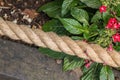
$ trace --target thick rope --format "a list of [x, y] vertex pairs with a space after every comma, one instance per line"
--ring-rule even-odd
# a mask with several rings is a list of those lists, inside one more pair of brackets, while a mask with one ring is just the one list
[[52, 50], [60, 52], [63, 52], [70, 55], [75, 55], [81, 58], [88, 59], [89, 59], [96, 62], [100, 63], [104, 63], [113, 67], [120, 67], [120, 53], [116, 52], [115, 50], [111, 51], [108, 51], [105, 49], [96, 44], [89, 44], [83, 41], [76, 40], [72, 40], [72, 39], [66, 36], [59, 36], [56, 34], [52, 32], [45, 32], [39, 29], [32, 29], [24, 25], [18, 25], [14, 23], [8, 21], [4, 21], [1, 17], [0, 20], [0, 35], [2, 36], [6, 36], [14, 40], [21, 40], [29, 44], [35, 44], [37, 46], [41, 47], [50, 48]]

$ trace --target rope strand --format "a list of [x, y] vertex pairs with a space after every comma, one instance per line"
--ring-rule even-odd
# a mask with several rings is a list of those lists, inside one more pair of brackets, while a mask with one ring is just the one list
[[45, 32], [39, 29], [32, 29], [28, 27], [25, 25], [18, 25], [14, 23], [8, 21], [4, 21], [1, 17], [0, 20], [0, 36], [6, 36], [14, 40], [20, 40], [25, 42], [29, 44], [35, 44], [36, 46], [50, 48], [52, 50], [60, 52], [63, 52], [70, 55], [75, 55], [81, 58], [87, 59], [100, 63], [104, 63], [110, 66], [115, 67], [120, 67], [120, 53], [116, 52], [115, 50], [111, 51], [108, 51], [100, 46], [96, 44], [89, 44], [83, 41], [76, 40], [76, 41], [71, 39], [70, 37], [64, 36], [59, 36], [55, 33], [51, 32]]

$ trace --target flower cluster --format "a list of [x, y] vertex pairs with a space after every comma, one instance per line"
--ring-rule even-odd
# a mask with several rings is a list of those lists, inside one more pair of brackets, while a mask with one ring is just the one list
[[[88, 44], [90, 43], [99, 45], [109, 53], [110, 52], [114, 54], [115, 52], [112, 51], [120, 51], [120, 47], [119, 49], [120, 43], [120, 3], [114, 5], [114, 3], [120, 2], [120, 0], [90, 0], [82, 1], [80, 0], [76, 2], [71, 1], [70, 3], [69, 0], [60, 0], [53, 0], [53, 1], [52, 5], [51, 2], [46, 5], [44, 5], [38, 10], [42, 11], [47, 14], [47, 16], [51, 18], [51, 19], [44, 24], [42, 29], [45, 31], [51, 31], [55, 32], [59, 35], [65, 35], [70, 37], [71, 39], [76, 40], [82, 40]], [[106, 62], [102, 64], [97, 63], [92, 59], [80, 59], [76, 56], [69, 56], [62, 54], [63, 56], [63, 58], [60, 56], [64, 61], [63, 68], [65, 71], [68, 70], [74, 69], [79, 66], [75, 63], [79, 62], [81, 67], [82, 72], [83, 70], [83, 75], [80, 80], [88, 79], [93, 80], [107, 80], [110, 78], [113, 80], [114, 80], [114, 76], [111, 69]], [[69, 5], [67, 5], [67, 8], [69, 9], [62, 8], [62, 6], [66, 6], [66, 3], [75, 4], [73, 3], [77, 4], [73, 6]], [[86, 49], [82, 52], [86, 53], [84, 54], [89, 57], [88, 53], [89, 53]], [[50, 55], [53, 53], [48, 53], [48, 56], [54, 57], [54, 52], [52, 56]], [[82, 4], [87, 5], [84, 7], [78, 7]], [[49, 11], [46, 11], [46, 9], [49, 9]], [[92, 76], [98, 76], [96, 77], [90, 77]], [[62, 3], [60, 4], [55, 4], [57, 3]], [[103, 57], [106, 58], [106, 56]], [[90, 9], [92, 10], [87, 10]], [[106, 75], [107, 72], [107, 77]], [[57, 5], [57, 9], [56, 7]], [[99, 10], [98, 8], [99, 6]], [[71, 62], [72, 60], [72, 64]]]
[[[108, 21], [107, 25], [106, 26], [107, 29], [113, 29], [117, 30], [120, 29], [120, 22], [115, 18], [110, 18]], [[113, 42], [120, 42], [120, 34], [118, 33], [117, 33], [112, 36]], [[101, 13], [106, 12], [107, 7], [103, 5], [103, 6], [100, 7], [99, 10]]]
[[[120, 22], [118, 22], [116, 18], [110, 18], [106, 27], [108, 29], [116, 29], [116, 30], [120, 29]], [[118, 33], [117, 33], [112, 36], [113, 42], [116, 42], [114, 43], [119, 42], [120, 42], [120, 34]]]
[[120, 22], [118, 22], [116, 18], [110, 18], [106, 27], [108, 29], [119, 29], [120, 27]]

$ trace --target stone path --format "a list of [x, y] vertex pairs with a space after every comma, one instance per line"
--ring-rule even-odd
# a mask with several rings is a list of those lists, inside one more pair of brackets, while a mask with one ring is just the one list
[[0, 39], [0, 80], [80, 80], [78, 79], [77, 79], [76, 75], [72, 73], [72, 74], [69, 72], [63, 72], [62, 69], [62, 65], [56, 64], [55, 60], [52, 59], [44, 55], [40, 54], [40, 53], [36, 48], [24, 45], [24, 44], [17, 43], [12, 41]]

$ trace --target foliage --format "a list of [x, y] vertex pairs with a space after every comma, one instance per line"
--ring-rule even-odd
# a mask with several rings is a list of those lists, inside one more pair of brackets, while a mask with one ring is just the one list
[[100, 76], [101, 70], [103, 66], [103, 65], [97, 63], [93, 63], [88, 70], [87, 68], [86, 70], [86, 67], [82, 67], [83, 71], [83, 77], [82, 75], [81, 80], [100, 80]]
[[100, 75], [100, 80], [114, 80], [114, 75], [110, 67], [109, 66], [106, 66], [102, 67], [100, 74], [101, 76]]
[[[39, 12], [42, 11], [48, 15], [51, 19], [43, 25], [43, 30], [46, 31], [53, 31], [57, 33], [59, 35], [66, 35], [70, 37], [75, 40], [85, 40], [89, 42], [98, 44], [102, 46], [102, 47], [109, 48], [110, 45], [114, 46], [110, 48], [112, 48], [117, 49], [115, 50], [120, 51], [120, 27], [120, 1], [118, 0], [54, 0], [44, 5], [38, 9]], [[85, 67], [86, 65], [85, 60], [74, 56], [65, 55], [64, 53], [60, 53], [53, 51], [49, 50], [51, 49], [40, 48], [39, 50], [43, 52], [45, 54], [56, 59], [63, 59], [63, 69], [64, 71], [69, 70], [71, 70], [75, 68], [80, 67], [82, 68], [84, 74], [83, 75], [81, 78], [81, 80], [114, 80], [114, 75], [112, 71], [111, 67], [97, 63], [93, 62], [92, 63], [88, 69], [89, 64], [87, 62], [87, 67]]]
[[65, 35], [69, 35], [69, 33], [62, 25], [59, 21], [60, 20], [55, 19], [51, 19], [53, 20], [49, 20], [48, 23], [47, 21], [45, 25], [44, 23], [44, 27], [42, 29], [46, 32], [52, 31], [58, 34], [62, 35], [67, 34]]
[[[67, 56], [67, 54], [59, 52], [53, 51], [47, 48], [41, 48], [43, 47], [39, 48], [39, 51], [44, 54], [55, 59], [64, 59], [65, 56]], [[56, 54], [57, 54], [57, 55], [56, 56]]]
[[69, 56], [68, 58], [68, 56], [64, 58], [63, 69], [65, 71], [74, 69], [78, 67], [80, 67], [84, 64], [84, 60], [75, 56]]

